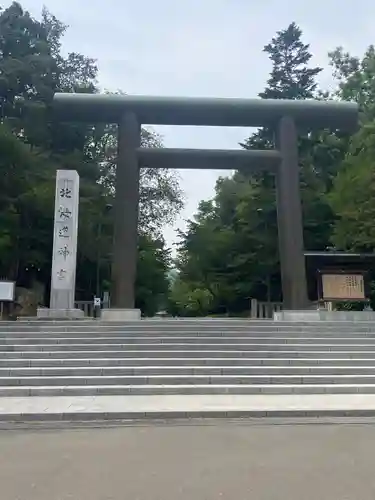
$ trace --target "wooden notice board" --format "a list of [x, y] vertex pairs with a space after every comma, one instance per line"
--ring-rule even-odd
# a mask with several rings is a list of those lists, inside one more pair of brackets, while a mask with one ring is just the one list
[[340, 273], [336, 274], [331, 272], [332, 273], [322, 273], [321, 277], [322, 293], [322, 298], [325, 300], [331, 301], [335, 300], [360, 301], [366, 300], [364, 277], [362, 273]]

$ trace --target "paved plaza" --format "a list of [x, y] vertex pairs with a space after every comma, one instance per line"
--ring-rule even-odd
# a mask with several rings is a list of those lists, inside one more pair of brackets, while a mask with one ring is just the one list
[[367, 424], [273, 425], [244, 423], [232, 421], [208, 421], [204, 424], [157, 424], [104, 428], [77, 428], [54, 430], [0, 430], [0, 480], [2, 500], [239, 500], [373, 500], [375, 496], [374, 464], [375, 460], [375, 426]]

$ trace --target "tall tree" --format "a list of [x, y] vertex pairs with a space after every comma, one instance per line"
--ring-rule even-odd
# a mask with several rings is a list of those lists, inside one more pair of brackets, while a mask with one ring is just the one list
[[[202, 290], [199, 296], [205, 298], [199, 303], [213, 312], [240, 312], [248, 309], [250, 296], [265, 300], [280, 300], [281, 296], [278, 256], [277, 227], [274, 178], [266, 174], [252, 174], [236, 172], [231, 178], [221, 179], [216, 185], [216, 195], [213, 201], [201, 204], [195, 220], [190, 222], [187, 232], [183, 235], [180, 250], [178, 292], [189, 290], [190, 297], [195, 290]], [[271, 98], [304, 99], [314, 97], [317, 91], [316, 77], [322, 69], [318, 67], [310, 67], [311, 57], [309, 46], [302, 41], [302, 30], [293, 22], [284, 30], [279, 31], [264, 50], [272, 62], [272, 69], [265, 90], [258, 95], [264, 99]], [[321, 203], [323, 188], [313, 174], [312, 161], [305, 158], [302, 166], [303, 170], [302, 181], [305, 205], [306, 239], [314, 248], [324, 246], [329, 236], [316, 235], [318, 222], [327, 216], [327, 203]], [[274, 130], [263, 128], [251, 136], [242, 146], [251, 149], [265, 149], [274, 147]], [[301, 139], [301, 148], [308, 149]], [[207, 295], [207, 289], [210, 293], [210, 301]], [[306, 189], [306, 184], [312, 188]]]
[[[265, 90], [258, 94], [261, 99], [290, 99], [297, 100], [316, 97], [317, 86], [316, 77], [323, 69], [319, 67], [309, 67], [312, 57], [309, 44], [305, 44], [302, 40], [302, 30], [293, 22], [286, 29], [278, 31], [275, 37], [273, 37], [270, 43], [265, 46], [263, 50], [268, 56], [272, 64], [271, 72]], [[243, 145], [246, 149], [262, 149], [274, 147], [274, 131], [267, 128], [263, 128], [249, 138]]]
[[317, 89], [316, 77], [323, 69], [319, 67], [309, 67], [312, 56], [309, 44], [305, 44], [302, 40], [302, 30], [293, 22], [285, 29], [277, 32], [276, 36], [272, 38], [271, 42], [264, 47], [264, 52], [267, 53], [272, 63], [272, 70], [265, 90], [258, 95], [262, 98], [285, 99], [305, 99], [315, 97]]
[[[265, 90], [258, 95], [264, 99], [286, 99], [299, 100], [317, 97], [317, 85], [316, 78], [322, 70], [322, 68], [310, 65], [312, 56], [309, 45], [302, 40], [302, 31], [294, 22], [285, 29], [277, 32], [276, 36], [264, 48], [272, 64], [272, 69]], [[316, 157], [310, 151], [321, 136], [299, 137], [299, 150], [301, 165], [301, 181], [304, 217], [305, 239], [308, 248], [318, 249], [326, 244], [327, 234], [323, 238], [317, 237], [316, 227], [320, 224], [322, 218], [326, 218], [329, 213], [329, 209], [323, 195], [325, 188], [321, 183], [316, 173]], [[264, 248], [264, 253], [269, 255], [268, 261], [272, 263], [272, 256], [276, 256], [278, 252], [277, 241], [275, 237], [277, 233], [277, 214], [276, 210], [274, 177], [266, 173], [251, 176], [256, 179], [266, 192], [261, 196], [267, 200], [268, 208], [260, 207], [263, 220], [263, 227], [267, 227], [269, 235], [266, 241], [274, 243]], [[262, 128], [248, 139], [243, 146], [248, 149], [266, 149], [275, 147], [275, 131], [268, 128]], [[275, 259], [271, 267], [275, 268], [276, 264]]]
[[[105, 208], [113, 203], [116, 139], [113, 125], [96, 126], [79, 123], [51, 123], [49, 107], [55, 91], [74, 92], [97, 92], [97, 66], [94, 60], [76, 52], [63, 56], [61, 49], [62, 39], [67, 27], [44, 8], [40, 19], [35, 19], [17, 2], [13, 2], [10, 6], [0, 11], [0, 209], [0, 274], [16, 280], [19, 285], [30, 286], [35, 279], [49, 285], [52, 247], [54, 188], [56, 168], [75, 169], [81, 175], [77, 286], [78, 298], [90, 299], [95, 292], [99, 254], [105, 263], [109, 260], [112, 231], [112, 215]], [[141, 216], [142, 238], [139, 243], [141, 251], [138, 286], [140, 291], [148, 287], [141, 280], [168, 263], [160, 238], [160, 226], [173, 218], [181, 206], [181, 194], [176, 175], [172, 172], [146, 171], [142, 172], [141, 193], [142, 205]], [[143, 140], [161, 146], [160, 139], [150, 131], [143, 130]], [[109, 266], [105, 264], [102, 279], [110, 279]], [[141, 300], [144, 308], [156, 307], [146, 302], [151, 300], [149, 296]], [[155, 279], [155, 285], [163, 281]]]
[[[149, 233], [160, 237], [163, 226], [172, 222], [183, 206], [183, 198], [179, 183], [178, 173], [169, 169], [142, 168], [140, 172], [140, 197], [139, 228], [142, 233]], [[115, 185], [117, 154], [117, 125], [105, 125], [103, 133], [99, 134], [98, 138], [90, 143], [89, 150], [90, 155], [100, 166], [101, 183], [109, 193], [114, 193]], [[162, 138], [149, 128], [141, 128], [141, 147], [158, 148], [163, 147]]]
[[169, 288], [168, 272], [170, 267], [170, 251], [166, 249], [164, 240], [161, 238], [153, 238], [147, 235], [141, 235], [139, 239], [138, 266], [136, 289], [136, 307], [142, 310], [143, 314], [147, 316], [152, 316], [166, 307]]
[[331, 204], [336, 216], [332, 241], [337, 248], [372, 252], [375, 246], [375, 235], [373, 222], [375, 211], [374, 197], [375, 187], [375, 172], [374, 168], [375, 152], [375, 143], [374, 139], [375, 127], [375, 48], [371, 45], [366, 51], [362, 58], [352, 56], [340, 48], [330, 53], [331, 63], [334, 69], [334, 73], [339, 83], [337, 94], [340, 99], [355, 101], [359, 104], [362, 111], [360, 129], [347, 142], [347, 152], [334, 181], [334, 185], [329, 197]]
[[[17, 174], [23, 181], [22, 186], [14, 180], [8, 188], [4, 185], [0, 188], [0, 196], [9, 200], [9, 194], [13, 193], [14, 201], [5, 204], [5, 210], [18, 213], [17, 223], [7, 228], [13, 250], [11, 257], [13, 264], [6, 273], [19, 282], [28, 282], [29, 269], [38, 269], [38, 279], [45, 281], [49, 271], [51, 255], [54, 181], [56, 168], [76, 168], [82, 177], [82, 204], [81, 217], [87, 218], [86, 205], [92, 206], [102, 190], [98, 182], [99, 170], [95, 164], [88, 165], [88, 159], [82, 150], [87, 139], [88, 126], [81, 127], [78, 142], [76, 128], [72, 134], [72, 126], [64, 126], [64, 130], [60, 129], [58, 135], [60, 143], [64, 143], [64, 148], [56, 148], [53, 139], [56, 134], [56, 126], [51, 127], [48, 112], [48, 107], [55, 91], [61, 89], [68, 78], [72, 84], [80, 81], [81, 74], [77, 65], [75, 74], [66, 70], [66, 62], [70, 60], [70, 56], [65, 60], [60, 54], [60, 40], [66, 27], [44, 9], [40, 22], [33, 18], [16, 1], [0, 13], [0, 97], [3, 145], [3, 149], [9, 153], [3, 159], [2, 182], [9, 177], [8, 170], [17, 167]], [[81, 56], [81, 63], [91, 65], [90, 77], [95, 83], [96, 69], [93, 61]], [[10, 130], [13, 134], [13, 138], [8, 135]], [[74, 144], [70, 139], [74, 136]]]
[[370, 45], [366, 51], [362, 58], [352, 55], [340, 47], [329, 53], [330, 63], [333, 68], [334, 75], [338, 82], [338, 88], [336, 92], [336, 96], [343, 100], [354, 101], [359, 104], [363, 114], [361, 118], [367, 120], [375, 118], [375, 85], [374, 72], [375, 50], [374, 46]]

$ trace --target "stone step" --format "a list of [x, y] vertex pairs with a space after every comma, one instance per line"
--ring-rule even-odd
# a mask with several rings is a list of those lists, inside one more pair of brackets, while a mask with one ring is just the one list
[[325, 323], [291, 323], [264, 321], [203, 319], [199, 320], [147, 320], [125, 323], [105, 324], [95, 321], [29, 323], [0, 323], [0, 397], [55, 396], [137, 395], [227, 395], [348, 394], [375, 394], [375, 323]]
[[94, 343], [87, 344], [83, 343], [35, 344], [0, 345], [0, 355], [9, 352], [21, 352], [25, 353], [29, 351], [34, 352], [38, 351], [43, 352], [66, 351], [87, 351], [91, 352], [100, 351], [117, 351], [126, 352], [147, 350], [160, 351], [178, 350], [182, 352], [186, 350], [208, 351], [217, 350], [234, 351], [238, 352], [249, 351], [251, 352], [269, 350], [276, 351], [283, 351], [287, 350], [294, 351], [326, 351], [330, 352], [337, 351], [367, 351], [375, 354], [375, 344], [368, 344], [360, 342], [352, 344], [343, 341], [339, 343], [324, 343], [320, 342], [308, 343], [299, 342], [291, 343], [254, 343], [250, 342], [232, 343], [225, 342], [215, 343], [188, 343], [182, 342], [148, 343]]
[[158, 375], [154, 374], [150, 375], [134, 375], [76, 376], [40, 376], [0, 377], [0, 386], [81, 386], [90, 385], [127, 386], [146, 385], [148, 384], [157, 386], [194, 385], [236, 385], [240, 384], [245, 385], [323, 385], [332, 384], [358, 385], [373, 384], [375, 387], [375, 374], [323, 375], [310, 374], [302, 375], [267, 374], [261, 375]]
[[304, 377], [308, 375], [315, 375], [332, 377], [338, 375], [368, 375], [375, 376], [375, 365], [371, 366], [333, 366], [329, 365], [325, 366], [316, 365], [296, 366], [284, 365], [286, 366], [270, 366], [266, 365], [254, 366], [239, 365], [227, 366], [216, 365], [208, 366], [197, 365], [195, 366], [173, 366], [151, 365], [145, 366], [137, 366], [133, 367], [119, 366], [53, 367], [42, 367], [6, 368], [0, 367], [0, 377], [11, 377], [15, 378], [30, 377], [80, 377], [93, 376], [97, 377], [116, 376], [142, 376], [152, 377], [157, 375], [178, 376], [201, 375], [201, 376], [222, 375], [252, 376], [253, 375], [268, 375], [271, 377], [281, 375], [292, 375]]
[[56, 350], [37, 350], [33, 351], [29, 350], [23, 351], [14, 350], [10, 351], [0, 351], [0, 359], [13, 359], [24, 358], [28, 359], [81, 358], [91, 359], [100, 358], [163, 358], [168, 357], [201, 358], [211, 357], [228, 358], [240, 360], [244, 358], [341, 358], [353, 359], [372, 358], [375, 356], [374, 351], [365, 348], [361, 351], [352, 349], [347, 351], [341, 350], [289, 350], [289, 345], [287, 350], [269, 350], [265, 349], [253, 350], [227, 350], [219, 349], [201, 350], [197, 349], [193, 350], [184, 349], [180, 350], [167, 349], [131, 350], [64, 350], [60, 351]]
[[15, 325], [36, 327], [41, 326], [88, 326], [92, 325], [109, 326], [134, 326], [141, 325], [143, 328], [151, 325], [180, 325], [193, 324], [204, 325], [221, 324], [228, 325], [249, 324], [260, 325], [265, 324], [288, 325], [304, 326], [305, 325], [328, 325], [328, 326], [340, 324], [358, 324], [369, 325], [374, 324], [374, 320], [350, 320], [346, 319], [342, 321], [332, 320], [317, 320], [295, 321], [285, 320], [275, 321], [271, 319], [252, 319], [248, 317], [239, 318], [231, 317], [225, 317], [215, 318], [209, 317], [196, 318], [143, 318], [140, 320], [133, 320], [111, 321], [99, 319], [89, 318], [74, 320], [63, 320], [39, 319], [24, 321], [2, 321], [1, 325], [8, 326], [13, 326]]
[[[60, 326], [64, 327], [69, 326], [99, 326], [103, 327], [110, 326], [140, 326], [145, 327], [155, 325], [201, 325], [208, 326], [213, 324], [234, 325], [248, 324], [261, 325], [266, 323], [271, 324], [294, 324], [298, 325], [311, 324], [319, 324], [321, 321], [296, 322], [292, 321], [278, 321], [276, 322], [271, 319], [252, 319], [247, 317], [239, 318], [226, 318], [222, 317], [220, 318], [145, 318], [134, 320], [112, 321], [90, 318], [74, 320], [61, 320], [39, 319], [24, 321], [2, 321], [1, 325], [8, 326], [20, 325], [24, 327], [29, 326], [35, 328], [39, 326], [55, 327]], [[327, 324], [337, 324], [337, 321], [326, 321]], [[364, 324], [371, 324], [371, 321], [360, 321]], [[358, 323], [358, 321], [344, 321], [347, 323]]]
[[[43, 331], [47, 332], [60, 331], [69, 331], [73, 330], [82, 331], [118, 330], [123, 331], [130, 330], [137, 331], [172, 330], [177, 331], [192, 330], [196, 329], [201, 330], [224, 329], [222, 330], [240, 329], [263, 328], [267, 327], [267, 323], [251, 322], [208, 322], [204, 323], [194, 322], [189, 323], [187, 322], [153, 322], [141, 322], [125, 324], [118, 324], [114, 323], [102, 324], [99, 322], [76, 324], [69, 323], [40, 325], [40, 324], [33, 325], [25, 323], [25, 324], [16, 322], [8, 325], [1, 323], [1, 331]], [[273, 327], [274, 323], [268, 322], [268, 327]], [[282, 325], [283, 328], [288, 325]]]
[[82, 337], [33, 337], [11, 338], [13, 337], [0, 338], [0, 349], [4, 346], [54, 345], [78, 345], [83, 344], [87, 345], [106, 344], [160, 344], [164, 345], [185, 344], [249, 344], [316, 344], [327, 345], [346, 344], [375, 345], [375, 333], [372, 337], [359, 335], [347, 337], [328, 337], [330, 338], [312, 336], [290, 337], [283, 336], [278, 337], [272, 336], [211, 336], [136, 336], [130, 337], [127, 335], [120, 336], [96, 337], [92, 336]]
[[265, 320], [253, 321], [255, 320], [227, 320], [221, 321], [217, 320], [205, 321], [152, 321], [148, 320], [123, 323], [94, 321], [72, 322], [6, 322], [2, 321], [0, 326], [2, 331], [50, 331], [89, 330], [93, 331], [97, 330], [116, 329], [141, 331], [154, 330], [171, 330], [180, 331], [192, 329], [202, 329], [207, 330], [220, 328], [228, 330], [235, 329], [253, 329], [255, 328], [264, 329], [287, 330], [285, 329], [302, 330], [316, 329], [320, 330], [353, 329], [357, 328], [367, 330], [374, 330], [375, 322], [350, 322], [346, 321], [334, 322], [328, 322], [324, 321], [299, 323], [295, 322], [277, 322]]
[[265, 330], [256, 327], [256, 329], [228, 330], [221, 329], [203, 330], [189, 330], [185, 331], [175, 330], [166, 331], [162, 330], [141, 331], [127, 330], [105, 330], [101, 329], [96, 331], [91, 330], [51, 331], [40, 332], [36, 331], [24, 332], [26, 331], [8, 332], [0, 331], [0, 340], [37, 339], [74, 339], [79, 338], [86, 339], [131, 338], [157, 338], [161, 337], [166, 338], [174, 338], [178, 337], [183, 339], [191, 337], [204, 339], [219, 338], [224, 337], [230, 340], [237, 337], [254, 338], [254, 337], [267, 338], [294, 338], [298, 339], [309, 338], [322, 338], [327, 339], [334, 338], [375, 338], [375, 327], [373, 331], [357, 330], [345, 330], [339, 329], [330, 331], [322, 330], [297, 331], [291, 330], [280, 331], [269, 328]]
[[[164, 334], [174, 333], [205, 332], [209, 333], [214, 332], [235, 332], [244, 333], [254, 331], [261, 331], [269, 332], [273, 330], [273, 327], [238, 326], [228, 327], [217, 325], [208, 327], [200, 327], [195, 325], [187, 326], [181, 328], [177, 326], [173, 327], [162, 327], [142, 328], [117, 326], [100, 327], [96, 326], [90, 327], [66, 327], [44, 328], [17, 328], [11, 329], [3, 328], [0, 323], [0, 335], [7, 335], [26, 334], [24, 335], [39, 334], [41, 335], [70, 333], [78, 335], [88, 333], [101, 334], [116, 333], [120, 334], [125, 333], [130, 333], [135, 335], [142, 334], [151, 334], [155, 333]], [[283, 328], [279, 331], [288, 331], [288, 328]], [[314, 329], [310, 331], [318, 331]]]
[[148, 384], [135, 386], [127, 385], [118, 385], [112, 386], [108, 385], [56, 386], [0, 386], [0, 397], [58, 396], [133, 395], [200, 395], [223, 394], [277, 394], [281, 395], [294, 394], [375, 394], [375, 384], [295, 384], [275, 384], [271, 385], [253, 384], [249, 385], [245, 384], [229, 384], [177, 385], [157, 385]]
[[327, 325], [323, 323], [312, 325], [310, 324], [302, 325], [270, 323], [256, 324], [251, 323], [245, 324], [236, 324], [226, 325], [213, 323], [208, 325], [190, 324], [169, 324], [145, 325], [141, 321], [141, 324], [127, 326], [125, 325], [114, 325], [102, 326], [98, 324], [78, 326], [73, 325], [36, 327], [34, 326], [21, 326], [16, 323], [11, 326], [5, 326], [0, 322], [0, 334], [48, 334], [71, 333], [75, 334], [86, 333], [122, 333], [126, 332], [134, 334], [160, 333], [164, 334], [173, 333], [206, 332], [204, 333], [219, 332], [257, 332], [261, 333], [272, 332], [286, 333], [287, 332], [301, 333], [316, 332], [325, 332], [329, 333], [340, 332], [375, 332], [375, 323], [367, 324], [364, 325], [360, 323], [349, 324], [344, 322], [333, 325]]
[[351, 320], [345, 319], [344, 321], [330, 320], [316, 320], [312, 319], [301, 321], [295, 321], [285, 320], [275, 321], [271, 319], [252, 319], [248, 317], [237, 318], [233, 317], [214, 317], [188, 318], [143, 318], [140, 320], [133, 320], [111, 321], [99, 319], [89, 318], [74, 320], [64, 320], [38, 319], [23, 321], [2, 321], [2, 325], [8, 326], [17, 325], [38, 327], [37, 326], [94, 325], [106, 326], [111, 325], [119, 326], [140, 325], [144, 326], [162, 324], [200, 324], [207, 325], [216, 323], [229, 325], [234, 324], [264, 324], [266, 323], [271, 324], [302, 325], [336, 325], [341, 323], [354, 324], [360, 323], [366, 325], [375, 323], [373, 320]]
[[166, 367], [173, 366], [183, 367], [196, 366], [204, 367], [209, 366], [235, 367], [240, 366], [252, 367], [261, 366], [271, 367], [276, 366], [284, 367], [293, 366], [297, 367], [312, 366], [321, 366], [338, 367], [342, 366], [359, 367], [370, 367], [375, 366], [375, 358], [296, 358], [274, 358], [270, 357], [266, 358], [249, 358], [243, 357], [229, 358], [193, 358], [184, 357], [174, 358], [141, 358], [71, 358], [38, 358], [34, 359], [20, 358], [0, 359], [0, 368], [4, 369], [17, 368], [25, 368], [29, 367], [36, 368], [56, 368], [65, 367], [70, 368], [79, 367], [115, 367], [119, 366], [130, 367], [145, 367], [158, 365]]
[[1, 398], [0, 421], [6, 423], [7, 428], [15, 423], [16, 428], [25, 423], [28, 429], [35, 423], [45, 422], [70, 423], [76, 421], [82, 422], [97, 421], [124, 421], [180, 419], [205, 418], [294, 418], [319, 418], [321, 422], [332, 422], [332, 417], [349, 418], [349, 424], [352, 418], [373, 418], [375, 414], [375, 394], [304, 394], [276, 395], [268, 394], [252, 395], [215, 394], [211, 395], [164, 395], [134, 396], [130, 395], [110, 396], [66, 396], [22, 398], [13, 397]]
[[213, 343], [217, 342], [232, 343], [259, 343], [263, 342], [272, 343], [307, 343], [305, 342], [329, 343], [346, 342], [353, 343], [362, 341], [366, 343], [375, 343], [375, 333], [367, 332], [353, 332], [325, 334], [324, 332], [294, 333], [288, 332], [284, 333], [272, 332], [263, 333], [255, 332], [213, 332], [209, 333], [189, 332], [185, 334], [180, 332], [170, 333], [143, 333], [135, 334], [126, 332], [120, 333], [79, 333], [75, 334], [65, 333], [57, 334], [53, 333], [37, 334], [12, 334], [0, 335], [0, 345], [9, 344], [15, 344], [24, 345], [28, 344], [73, 343], [136, 343], [134, 342], [145, 343], [164, 342], [169, 343], [173, 342], [184, 343]]

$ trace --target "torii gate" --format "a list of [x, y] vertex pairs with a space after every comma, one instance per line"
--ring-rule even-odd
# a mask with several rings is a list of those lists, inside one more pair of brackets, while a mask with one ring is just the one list
[[[268, 170], [276, 175], [278, 231], [284, 309], [295, 310], [307, 309], [308, 303], [303, 238], [303, 228], [299, 178], [297, 139], [297, 128], [308, 129], [327, 128], [354, 131], [358, 125], [358, 104], [349, 102], [304, 100], [211, 98], [191, 98], [69, 93], [58, 93], [54, 95], [53, 106], [54, 117], [59, 120], [112, 123], [118, 123], [118, 155], [114, 212], [114, 232], [112, 274], [111, 310], [105, 311], [108, 319], [126, 319], [139, 317], [139, 311], [135, 310], [134, 284], [136, 279], [139, 190], [139, 171], [140, 167], [160, 168], [227, 169]], [[142, 125], [177, 125], [255, 127], [271, 127], [275, 129], [276, 149], [264, 151], [254, 150], [208, 150], [194, 149], [140, 148], [140, 132]]]

